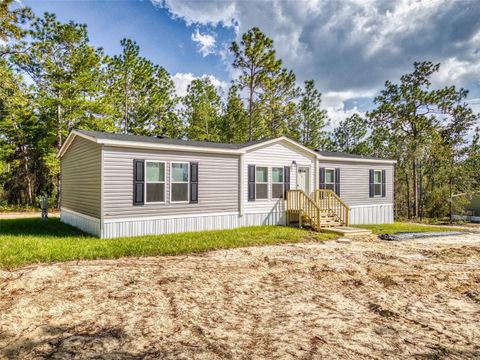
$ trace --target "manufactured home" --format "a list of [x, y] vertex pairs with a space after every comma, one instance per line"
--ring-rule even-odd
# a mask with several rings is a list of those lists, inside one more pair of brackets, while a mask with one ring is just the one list
[[308, 225], [317, 230], [325, 227], [362, 224], [393, 223], [393, 181], [395, 161], [333, 152], [313, 151], [286, 137], [239, 144], [229, 144], [170, 139], [162, 137], [150, 137], [77, 130], [73, 130], [58, 153], [61, 160], [61, 221], [75, 226], [88, 233], [104, 238], [231, 228], [260, 225]]

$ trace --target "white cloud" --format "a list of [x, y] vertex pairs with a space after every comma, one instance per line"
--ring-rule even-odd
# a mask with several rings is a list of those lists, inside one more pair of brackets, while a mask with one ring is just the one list
[[228, 88], [228, 83], [224, 81], [217, 79], [214, 75], [204, 74], [201, 76], [196, 76], [191, 73], [177, 73], [172, 76], [177, 96], [184, 96], [187, 94], [187, 90], [188, 86], [193, 80], [198, 79], [208, 78], [220, 93], [225, 93]]
[[199, 29], [197, 27], [195, 31], [191, 36], [191, 39], [198, 44], [197, 45], [198, 50], [203, 57], [205, 57], [208, 55], [213, 54], [215, 53], [216, 43], [215, 35], [213, 34], [204, 33], [204, 34], [200, 33]]
[[363, 117], [364, 115], [365, 117], [365, 112], [360, 111], [357, 107], [353, 107], [353, 108], [347, 110], [344, 108], [339, 109], [337, 108], [331, 108], [327, 107], [326, 110], [327, 110], [327, 114], [330, 120], [330, 122], [328, 126], [327, 127], [328, 130], [331, 130], [337, 127], [338, 127], [339, 123], [352, 115], [356, 113]]
[[[446, 0], [430, 0], [426, 1], [408, 0], [389, 1], [373, 0], [348, 0], [272, 1], [214, 0], [207, 1], [171, 0], [151, 0], [156, 4], [165, 8], [176, 18], [183, 19], [187, 24], [210, 27], [225, 26], [234, 30], [238, 41], [243, 33], [256, 25], [274, 41], [278, 57], [282, 59], [284, 66], [295, 71], [299, 82], [309, 79], [314, 79], [318, 88], [324, 93], [324, 105], [335, 122], [349, 115], [352, 110], [345, 110], [345, 101], [360, 96], [371, 96], [383, 87], [385, 80], [398, 81], [400, 75], [413, 70], [413, 62], [428, 60], [441, 63], [440, 71], [433, 79], [434, 86], [456, 85], [470, 88], [472, 97], [480, 97], [480, 7], [477, 0], [452, 1]], [[221, 56], [220, 51], [225, 44], [216, 44], [217, 55]]]
[[454, 84], [458, 86], [463, 86], [476, 80], [477, 84], [480, 84], [480, 55], [478, 61], [459, 60], [455, 57], [448, 58], [442, 62], [438, 73], [436, 73], [432, 80], [433, 86], [443, 86], [447, 84]]
[[[479, 114], [480, 114], [480, 98], [475, 98], [468, 100], [468, 103], [472, 109], [474, 113]], [[480, 126], [480, 119], [478, 120], [477, 121], [477, 126]]]
[[233, 24], [236, 4], [234, 2], [220, 1], [199, 1], [195, 2], [189, 1], [161, 0], [151, 0], [153, 4], [162, 7], [167, 8], [174, 17], [183, 19], [188, 25], [197, 24], [211, 25], [222, 24], [226, 26], [232, 26]]
[[346, 109], [344, 101], [357, 98], [372, 98], [376, 95], [374, 90], [368, 90], [366, 91], [358, 91], [360, 92], [353, 91], [329, 92], [322, 94], [322, 106], [326, 109], [328, 116], [330, 120], [329, 128], [333, 128], [337, 127], [339, 123], [355, 113], [357, 113], [362, 116], [364, 116], [365, 112], [359, 110], [357, 106], [353, 106], [352, 108]]
[[174, 84], [177, 96], [185, 96], [187, 92], [187, 88], [191, 81], [195, 79], [194, 75], [190, 73], [177, 73], [172, 76], [172, 80]]
[[446, 0], [432, 0], [428, 1], [402, 0], [397, 1], [355, 0], [333, 1], [326, 0], [304, 1], [269, 1], [257, 2], [214, 0], [209, 1], [167, 0], [152, 0], [155, 4], [167, 8], [174, 17], [183, 19], [188, 24], [198, 24], [210, 26], [230, 26], [237, 31], [237, 39], [251, 27], [258, 26], [274, 40], [279, 57], [284, 60], [284, 65], [294, 70], [301, 81], [313, 78], [324, 91], [341, 91], [353, 89], [369, 89], [380, 86], [388, 79], [393, 79], [410, 70], [414, 61], [430, 60], [443, 62], [455, 56], [460, 61], [480, 61], [479, 56], [474, 59], [464, 58], [480, 48], [480, 35], [475, 36], [480, 30], [480, 8], [475, 0], [458, 2]]
[[365, 91], [333, 91], [322, 94], [323, 105], [327, 107], [336, 108], [343, 108], [344, 104], [344, 101], [354, 98], [358, 98], [373, 97], [375, 96], [375, 90], [367, 90]]

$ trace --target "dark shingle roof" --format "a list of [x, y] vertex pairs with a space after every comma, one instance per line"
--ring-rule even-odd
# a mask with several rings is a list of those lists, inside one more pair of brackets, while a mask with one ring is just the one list
[[221, 143], [201, 141], [187, 140], [167, 138], [161, 138], [153, 136], [144, 136], [125, 134], [110, 133], [104, 132], [81, 130], [75, 130], [80, 133], [97, 139], [128, 141], [133, 141], [147, 143], [162, 144], [169, 145], [188, 146], [223, 149], [230, 149], [234, 150], [239, 149], [267, 141], [268, 139], [254, 141], [241, 144]]
[[[153, 136], [143, 136], [124, 134], [111, 133], [76, 129], [77, 132], [98, 139], [109, 140], [132, 141], [147, 143], [183, 146], [204, 147], [202, 148], [236, 150], [268, 141], [271, 139], [258, 140], [239, 144], [220, 143], [201, 141], [188, 140], [165, 138], [161, 138]], [[358, 155], [341, 152], [320, 151], [316, 150], [317, 153], [325, 157], [335, 157], [349, 159], [382, 160], [389, 161], [387, 159]]]
[[344, 158], [349, 159], [347, 158], [355, 159], [376, 160], [389, 160], [391, 159], [387, 159], [375, 157], [360, 155], [352, 154], [343, 152], [329, 151], [322, 151], [316, 150], [317, 153], [323, 156], [328, 157], [335, 157]]

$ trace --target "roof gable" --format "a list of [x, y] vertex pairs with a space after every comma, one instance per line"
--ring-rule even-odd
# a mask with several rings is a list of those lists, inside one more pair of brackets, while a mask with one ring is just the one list
[[278, 138], [267, 140], [260, 142], [248, 145], [242, 148], [246, 152], [254, 151], [259, 148], [267, 147], [279, 143], [285, 143], [290, 145], [305, 153], [316, 157], [317, 153], [301, 144], [285, 136], [283, 136]]

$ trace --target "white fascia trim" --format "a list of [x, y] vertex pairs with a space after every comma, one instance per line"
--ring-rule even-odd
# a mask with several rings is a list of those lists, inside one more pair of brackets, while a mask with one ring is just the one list
[[159, 144], [153, 143], [145, 143], [130, 141], [113, 140], [103, 139], [98, 139], [98, 142], [107, 146], [117, 147], [140, 148], [150, 149], [165, 150], [175, 151], [190, 152], [215, 153], [224, 154], [233, 154], [238, 155], [244, 151], [233, 149], [223, 149], [213, 148], [199, 147], [180, 145]]
[[98, 218], [94, 217], [84, 214], [80, 213], [65, 207], [61, 207], [61, 212], [64, 211], [72, 213], [74, 215], [85, 218], [85, 219], [94, 221], [98, 222], [102, 221]]
[[229, 154], [235, 154], [237, 155], [251, 151], [261, 147], [265, 147], [279, 142], [284, 141], [300, 149], [306, 153], [313, 155], [319, 160], [325, 160], [345, 162], [352, 162], [371, 163], [396, 164], [397, 160], [375, 159], [347, 158], [339, 157], [331, 157], [323, 156], [293, 140], [290, 139], [284, 136], [263, 142], [239, 149], [228, 149], [208, 148], [191, 146], [150, 143], [145, 143], [130, 141], [103, 139], [97, 139], [73, 130], [69, 135], [64, 144], [58, 152], [57, 157], [62, 157], [76, 135], [99, 144], [103, 144], [109, 146], [119, 147], [140, 148], [177, 151], [210, 153]]
[[319, 161], [328, 161], [349, 162], [357, 162], [366, 163], [387, 164], [396, 164], [397, 162], [396, 160], [382, 159], [371, 159], [353, 158], [335, 157], [323, 156], [319, 154], [316, 154]]
[[138, 217], [128, 217], [124, 218], [106, 219], [102, 220], [106, 224], [110, 223], [127, 222], [143, 221], [156, 220], [164, 220], [168, 219], [189, 218], [207, 217], [216, 216], [224, 216], [239, 215], [239, 212], [219, 212], [221, 213], [216, 213], [194, 214], [196, 213], [188, 214], [171, 215], [165, 216], [160, 216]]
[[308, 154], [312, 155], [317, 156], [316, 152], [293, 140], [285, 136], [280, 136], [282, 137], [277, 138], [251, 145], [247, 147], [242, 148], [243, 151], [248, 152], [254, 150], [258, 148], [265, 147], [279, 142], [284, 141], [298, 148]]
[[144, 143], [132, 141], [101, 139], [97, 139], [73, 130], [69, 135], [64, 144], [58, 152], [57, 157], [62, 157], [72, 142], [75, 136], [79, 136], [96, 143], [114, 147], [126, 147], [131, 148], [152, 149], [165, 150], [189, 152], [216, 153], [223, 154], [233, 154], [238, 155], [246, 152], [242, 149], [229, 149], [211, 148], [190, 146], [150, 143]]
[[361, 208], [374, 207], [389, 206], [393, 206], [393, 204], [391, 203], [386, 203], [384, 204], [377, 204], [363, 205], [359, 205], [349, 206], [350, 209], [355, 208]]

